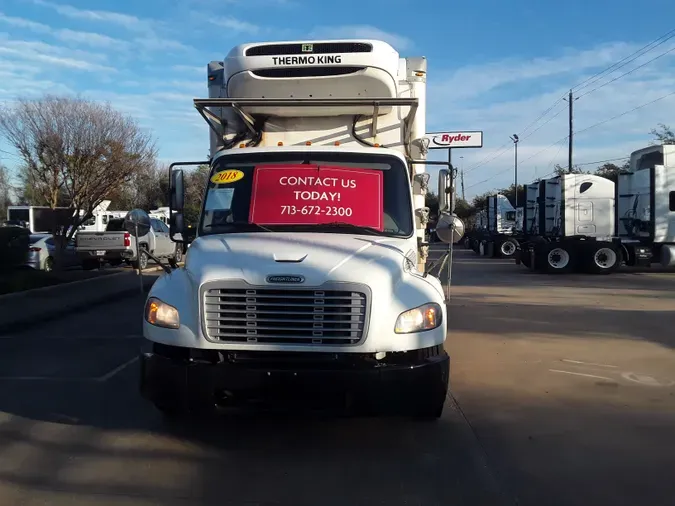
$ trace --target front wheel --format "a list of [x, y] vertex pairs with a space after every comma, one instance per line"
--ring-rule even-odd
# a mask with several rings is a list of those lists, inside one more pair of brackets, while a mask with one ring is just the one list
[[550, 273], [566, 273], [572, 270], [573, 266], [573, 258], [571, 250], [567, 247], [554, 244], [547, 248], [545, 260], [546, 271]]

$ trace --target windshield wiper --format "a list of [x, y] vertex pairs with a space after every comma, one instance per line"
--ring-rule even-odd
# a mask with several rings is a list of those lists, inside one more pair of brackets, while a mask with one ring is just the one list
[[345, 228], [357, 232], [366, 234], [377, 235], [384, 235], [384, 232], [371, 227], [355, 225], [350, 223], [345, 222], [335, 221], [336, 222], [322, 223], [317, 225], [317, 228]]

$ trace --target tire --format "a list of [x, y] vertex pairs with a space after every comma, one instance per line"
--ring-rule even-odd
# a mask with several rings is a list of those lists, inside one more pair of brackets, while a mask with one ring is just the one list
[[551, 244], [544, 251], [545, 256], [544, 261], [546, 272], [553, 274], [558, 274], [567, 273], [571, 271], [573, 267], [574, 257], [570, 248], [566, 246], [557, 244]]
[[135, 269], [139, 269], [140, 267], [143, 271], [147, 268], [148, 262], [149, 257], [148, 256], [144, 249], [141, 249], [139, 255], [138, 254], [139, 259], [135, 261], [132, 261], [132, 265]]
[[594, 274], [608, 274], [617, 270], [621, 264], [622, 260], [620, 251], [613, 245], [609, 244], [602, 244], [592, 247], [589, 251], [589, 255], [587, 259], [587, 270]]
[[502, 258], [512, 258], [515, 254], [518, 248], [518, 242], [514, 239], [509, 238], [505, 240], [499, 244], [499, 253]]
[[43, 271], [46, 272], [52, 272], [54, 269], [54, 260], [52, 257], [48, 257], [45, 261], [43, 267]]

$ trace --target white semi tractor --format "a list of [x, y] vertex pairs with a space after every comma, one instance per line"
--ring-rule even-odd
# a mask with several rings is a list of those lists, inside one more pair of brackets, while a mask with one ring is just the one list
[[[172, 165], [170, 175], [170, 224], [173, 237], [183, 231], [183, 166], [206, 163], [211, 169], [197, 232], [182, 267], [160, 278], [152, 287], [147, 300], [142, 330], [151, 350], [141, 355], [141, 393], [166, 415], [279, 396], [284, 390], [320, 399], [336, 393], [379, 413], [396, 407], [418, 418], [440, 417], [448, 388], [449, 358], [444, 348], [448, 323], [444, 284], [426, 268], [428, 246], [423, 240], [429, 212], [424, 203], [427, 189], [425, 123], [427, 62], [424, 57], [402, 58], [389, 44], [374, 40], [334, 40], [240, 44], [224, 60], [208, 63], [209, 99], [194, 99], [195, 106], [211, 127], [210, 160]], [[448, 209], [449, 170], [440, 169], [439, 188], [441, 214], [436, 233], [445, 243], [461, 239], [463, 226]]]
[[486, 223], [481, 236], [478, 240], [477, 253], [482, 256], [508, 258], [512, 258], [515, 254], [519, 246], [519, 242], [516, 230], [517, 226], [517, 214], [516, 210], [505, 195], [498, 193], [487, 198], [487, 205], [485, 211], [485, 218]]
[[526, 202], [523, 221], [526, 237], [515, 260], [532, 269], [554, 273], [566, 273], [580, 270], [593, 273], [612, 273], [623, 263], [630, 266], [639, 265], [647, 266], [657, 262], [666, 267], [675, 266], [675, 145], [658, 145], [632, 152], [629, 172], [619, 175], [617, 184], [608, 179], [590, 174], [567, 174], [528, 185], [526, 189]]

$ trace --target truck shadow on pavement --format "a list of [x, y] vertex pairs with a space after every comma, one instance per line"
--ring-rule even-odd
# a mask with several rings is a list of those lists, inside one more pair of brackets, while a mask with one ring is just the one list
[[227, 504], [282, 504], [295, 505], [396, 504], [445, 505], [451, 496], [455, 504], [497, 504], [498, 491], [470, 432], [451, 399], [442, 420], [437, 423], [418, 423], [403, 419], [345, 418], [289, 412], [263, 415], [250, 411], [168, 423], [138, 396], [136, 371], [102, 384], [49, 383], [21, 388], [9, 397], [4, 391], [1, 397], [0, 446], [3, 463], [0, 467], [0, 502], [5, 502], [13, 489], [37, 499], [42, 492], [53, 500], [58, 496], [70, 504], [86, 504], [99, 499], [126, 498], [125, 504], [147, 504], [148, 499], [166, 504], [223, 504], [225, 494]]

